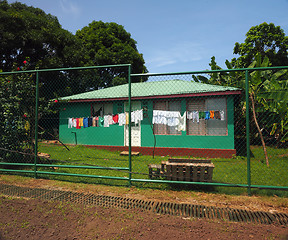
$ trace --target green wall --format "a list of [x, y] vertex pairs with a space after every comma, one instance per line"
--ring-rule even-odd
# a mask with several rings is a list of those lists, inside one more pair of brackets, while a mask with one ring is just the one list
[[[182, 131], [182, 135], [156, 135], [156, 147], [162, 147], [185, 148], [197, 148], [220, 149], [234, 149], [234, 96], [227, 96], [227, 113], [228, 117], [227, 121], [228, 135], [226, 136], [198, 136], [186, 135], [186, 131]], [[151, 126], [148, 120], [150, 119], [152, 123], [153, 112], [148, 110], [149, 118], [147, 118], [142, 121], [141, 130], [141, 138], [142, 146], [147, 146], [151, 147], [154, 146], [154, 139], [152, 133]], [[182, 114], [186, 109], [186, 100], [182, 98], [181, 102]], [[145, 105], [148, 105], [148, 109], [153, 109], [153, 99]]]
[[[68, 128], [68, 118], [73, 117], [75, 118], [80, 117], [87, 117], [91, 115], [91, 110], [90, 103], [70, 103], [68, 104], [63, 104], [61, 107], [60, 118], [59, 133], [59, 137], [62, 142], [69, 144], [75, 144], [76, 142], [75, 137], [75, 133], [77, 138], [77, 144], [90, 145], [97, 145], [120, 146], [124, 146], [124, 126], [113, 125], [107, 128], [101, 127], [91, 127], [78, 129], [74, 128]], [[117, 107], [116, 103], [113, 107], [113, 111], [116, 113], [118, 105]]]
[[[124, 146], [124, 126], [113, 125], [107, 128], [101, 127], [92, 127], [79, 129], [73, 128], [68, 128], [68, 117], [85, 117], [90, 116], [90, 103], [66, 103], [61, 106], [60, 118], [59, 135], [61, 141], [68, 144], [75, 144], [75, 132], [76, 134], [78, 144], [93, 145]], [[234, 96], [227, 96], [227, 120], [228, 136], [196, 136], [186, 135], [186, 131], [182, 131], [182, 135], [156, 135], [156, 147], [187, 148], [197, 148], [220, 149], [234, 149]], [[154, 139], [151, 127], [153, 114], [153, 100], [142, 100], [142, 108], [148, 108], [148, 113], [141, 123], [141, 146], [146, 147], [154, 147]], [[119, 113], [119, 110], [123, 110], [124, 101], [117, 101], [113, 106], [113, 113]], [[182, 112], [186, 111], [186, 100], [182, 98], [181, 103]]]

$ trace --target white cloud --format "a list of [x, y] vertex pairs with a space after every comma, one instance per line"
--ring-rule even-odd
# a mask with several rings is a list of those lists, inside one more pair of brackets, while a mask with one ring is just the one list
[[76, 17], [78, 17], [81, 13], [81, 8], [76, 4], [70, 0], [60, 0], [60, 4], [62, 11], [66, 14], [72, 15]]
[[198, 43], [185, 41], [186, 42], [179, 42], [177, 43], [173, 46], [169, 48], [165, 49], [158, 49], [151, 54], [148, 58], [147, 63], [155, 66], [156, 67], [160, 67], [170, 65], [177, 63], [186, 63], [190, 62], [199, 61], [204, 57], [206, 51], [202, 45]]

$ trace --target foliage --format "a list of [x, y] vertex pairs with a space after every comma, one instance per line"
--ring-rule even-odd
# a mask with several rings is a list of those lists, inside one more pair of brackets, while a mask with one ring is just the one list
[[[262, 130], [267, 133], [266, 138], [272, 137], [276, 144], [277, 143], [288, 141], [288, 109], [287, 111], [288, 96], [287, 70], [280, 70], [276, 71], [266, 70], [264, 71], [250, 71], [249, 88], [249, 96], [252, 97], [255, 102], [256, 113], [256, 119], [259, 119], [259, 123]], [[216, 72], [208, 74], [208, 77], [197, 75], [199, 76], [194, 75], [192, 80], [199, 82], [225, 86], [231, 86], [245, 89], [245, 71], [234, 71], [232, 72]], [[237, 109], [234, 111], [241, 114], [236, 115], [235, 125], [236, 131], [240, 130], [242, 131], [246, 130], [241, 126], [245, 126], [245, 114], [246, 108], [245, 99], [245, 95], [243, 94], [239, 105], [235, 105]], [[260, 54], [256, 54], [255, 60], [250, 64], [249, 68], [260, 67], [266, 67], [270, 65], [269, 57], [264, 57], [263, 62]], [[222, 70], [217, 64], [214, 57], [212, 57], [210, 65], [212, 70]], [[227, 60], [225, 62], [227, 69], [233, 69], [233, 65]]]
[[[113, 22], [109, 23], [105, 23], [101, 21], [93, 21], [87, 26], [76, 32], [76, 37], [80, 40], [84, 47], [86, 59], [86, 64], [91, 65], [103, 65], [132, 64], [132, 73], [146, 73], [147, 69], [144, 64], [143, 55], [138, 52], [136, 45], [136, 41], [131, 38], [131, 34], [125, 31], [124, 27]], [[123, 82], [123, 75], [118, 75], [115, 71], [114, 73], [110, 68], [109, 73], [111, 77], [108, 81], [104, 83], [106, 88], [107, 87], [124, 83]], [[132, 78], [135, 81], [143, 81], [143, 79]], [[109, 72], [105, 69], [101, 74]], [[115, 76], [118, 76], [117, 80], [114, 79]]]
[[[25, 161], [30, 161], [31, 157], [28, 155], [21, 155], [16, 152], [24, 152], [29, 154], [33, 153], [34, 149], [35, 121], [35, 99], [36, 89], [35, 80], [36, 78], [35, 73], [23, 73], [19, 71], [12, 74], [8, 74], [0, 75], [0, 109], [1, 113], [0, 118], [0, 161], [10, 162]], [[41, 108], [39, 108], [38, 116], [39, 120], [44, 113], [52, 112], [54, 103], [45, 101], [42, 97], [39, 100]], [[24, 71], [28, 63], [25, 59], [23, 67]]]
[[269, 81], [264, 81], [262, 86], [263, 90], [258, 92], [257, 97], [261, 103], [261, 112], [269, 112], [269, 121], [265, 122], [266, 127], [269, 129], [269, 134], [274, 137], [277, 142], [284, 142], [288, 141], [288, 89], [287, 70], [280, 70], [274, 73], [270, 71], [265, 71], [261, 73], [261, 77], [265, 79], [269, 78]]
[[33, 125], [34, 109], [32, 113], [29, 109], [34, 101], [35, 95], [35, 85], [33, 81], [33, 75], [29, 74], [23, 74], [19, 75], [5, 75], [0, 77], [0, 109], [1, 113], [0, 126], [0, 134], [1, 138], [0, 145], [2, 149], [7, 149], [8, 151], [1, 150], [1, 161], [17, 161], [19, 155], [14, 152], [9, 151], [20, 151], [20, 152], [27, 151], [31, 152], [33, 151], [31, 139], [31, 123]]
[[288, 65], [288, 36], [285, 36], [284, 30], [279, 27], [281, 26], [276, 26], [272, 23], [268, 24], [265, 22], [259, 25], [251, 27], [249, 31], [246, 34], [246, 38], [244, 43], [240, 43], [236, 42], [234, 49], [234, 54], [239, 54], [240, 56], [238, 59], [234, 58], [231, 62], [235, 68], [248, 67], [255, 59], [256, 54], [259, 53], [263, 60], [266, 55], [268, 57], [272, 66], [284, 66]]
[[[270, 71], [267, 70], [263, 71], [249, 71], [250, 75], [249, 84], [249, 97], [251, 101], [254, 121], [259, 133], [260, 139], [263, 131], [267, 140], [273, 140], [277, 145], [288, 140], [288, 95], [287, 70], [278, 70]], [[268, 24], [264, 23], [253, 27], [247, 32], [245, 42], [240, 44], [237, 41], [234, 48], [234, 54], [238, 54], [241, 56], [225, 62], [227, 69], [263, 67], [288, 65], [288, 38], [280, 26], [276, 26], [272, 23]], [[245, 89], [245, 71], [231, 72], [218, 72], [211, 73], [208, 77], [200, 76], [193, 76], [194, 81], [225, 86], [233, 86]], [[246, 130], [240, 125], [245, 126], [245, 112], [246, 106], [244, 96], [237, 107], [236, 112], [243, 114], [240, 118], [236, 117], [236, 129]], [[210, 65], [212, 70], [218, 70], [222, 69], [217, 64], [213, 56]], [[259, 118], [259, 127], [257, 120]], [[256, 126], [252, 126], [251, 130]], [[256, 133], [255, 137], [259, 136]]]
[[[57, 17], [47, 14], [39, 8], [29, 7], [27, 5], [17, 2], [9, 4], [6, 0], [0, 0], [0, 69], [5, 72], [10, 72], [15, 64], [20, 67], [25, 59], [29, 57], [29, 69], [65, 68], [98, 65], [132, 64], [132, 73], [138, 73], [147, 72], [142, 54], [139, 53], [136, 46], [136, 41], [132, 39], [130, 34], [125, 31], [124, 27], [115, 23], [92, 22], [89, 26], [85, 27], [74, 35], [68, 31], [63, 29], [59, 23]], [[114, 71], [111, 67], [95, 71], [62, 71], [42, 73], [38, 76], [43, 86], [40, 95], [48, 99], [54, 98], [57, 96], [66, 96], [104, 87], [122, 84], [127, 82], [127, 68], [122, 70], [118, 69]], [[132, 78], [136, 81], [144, 81], [147, 79], [139, 78]]]
[[41, 68], [55, 68], [76, 66], [80, 64], [81, 57], [79, 57], [81, 53], [80, 45], [74, 35], [61, 27], [57, 18], [49, 14], [45, 14], [45, 12], [38, 8], [30, 7], [24, 4], [17, 2], [10, 4], [6, 1], [0, 1], [0, 54], [0, 67], [4, 72], [11, 71], [15, 63], [19, 65], [28, 57], [30, 58], [30, 69]]
[[[81, 50], [81, 45], [73, 34], [63, 29], [59, 23], [57, 18], [49, 14], [47, 14], [39, 8], [29, 7], [27, 5], [17, 2], [9, 4], [5, 1], [0, 1], [0, 69], [4, 72], [9, 72], [18, 67], [20, 69], [24, 60], [29, 58], [29, 65], [24, 69], [37, 69], [70, 67], [83, 65], [84, 56]], [[43, 89], [40, 94], [48, 98], [52, 98], [59, 94], [65, 94], [68, 84], [63, 79], [64, 77], [62, 72], [54, 72], [49, 75], [43, 73], [40, 77], [40, 81], [43, 85]]]
[[[1, 116], [0, 123], [1, 142], [0, 147], [9, 150], [33, 152], [33, 143], [35, 124], [35, 74], [19, 72], [23, 70], [80, 67], [86, 65], [107, 65], [132, 63], [132, 72], [147, 72], [142, 54], [137, 51], [136, 41], [132, 39], [130, 34], [125, 31], [123, 27], [114, 23], [92, 22], [89, 26], [84, 28], [75, 35], [62, 28], [56, 17], [46, 13], [39, 8], [29, 7], [24, 4], [17, 2], [9, 4], [6, 0], [0, 0], [0, 71], [7, 72], [20, 71], [16, 74], [4, 75], [0, 76], [0, 92], [1, 96], [0, 105]], [[39, 84], [40, 106], [38, 119], [44, 129], [59, 126], [57, 121], [46, 120], [50, 118], [57, 119], [58, 115], [52, 115], [54, 112], [49, 99], [70, 95], [105, 87], [127, 83], [128, 72], [127, 68], [107, 68], [71, 71], [55, 71], [39, 72]], [[1, 151], [1, 158], [11, 161], [19, 155], [11, 152]], [[137, 79], [141, 81], [146, 79]]]

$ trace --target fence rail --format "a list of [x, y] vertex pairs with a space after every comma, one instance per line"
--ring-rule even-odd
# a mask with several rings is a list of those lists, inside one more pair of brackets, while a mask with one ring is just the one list
[[0, 172], [64, 180], [71, 177], [76, 181], [96, 182], [111, 181], [115, 184], [124, 181], [130, 184], [154, 183], [247, 188], [249, 195], [253, 188], [262, 189], [288, 190], [288, 180], [287, 176], [288, 162], [287, 144], [288, 140], [288, 95], [287, 66], [279, 67], [253, 68], [150, 74], [131, 74], [131, 66], [127, 64], [111, 66], [98, 66], [75, 68], [45, 69], [0, 73], [1, 114]]

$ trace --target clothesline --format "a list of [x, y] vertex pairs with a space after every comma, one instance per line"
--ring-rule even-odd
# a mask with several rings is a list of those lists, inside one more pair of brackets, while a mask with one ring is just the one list
[[[126, 113], [115, 114], [111, 115], [112, 114], [104, 115], [103, 117], [99, 116], [92, 117], [68, 118], [68, 128], [71, 128], [75, 127], [77, 129], [85, 128], [90, 127], [108, 127], [111, 125], [118, 124], [119, 126], [128, 125], [129, 123], [129, 116], [128, 112], [124, 112]], [[142, 110], [138, 110], [131, 112], [131, 122], [138, 124], [143, 120], [143, 110], [141, 109]]]
[[[191, 120], [194, 122], [200, 123], [200, 119], [210, 120], [209, 119], [221, 120], [221, 121], [225, 120], [225, 114], [223, 110], [197, 111], [185, 111], [182, 116], [179, 111], [153, 110], [153, 115], [152, 124], [162, 124], [170, 126], [174, 126], [179, 131], [185, 131], [186, 127], [186, 120]], [[74, 128], [78, 129], [90, 127], [108, 127], [111, 125], [118, 124], [119, 126], [128, 125], [129, 123], [129, 115], [127, 111], [123, 113], [116, 114], [110, 115], [112, 114], [104, 115], [103, 117], [99, 116], [90, 117], [68, 118], [68, 128]], [[131, 112], [131, 123], [139, 124], [143, 119], [143, 109]]]
[[207, 120], [212, 119], [224, 121], [225, 119], [225, 114], [223, 110], [211, 110], [209, 111], [189, 111], [187, 114], [187, 119], [199, 122], [200, 119], [204, 119]]

